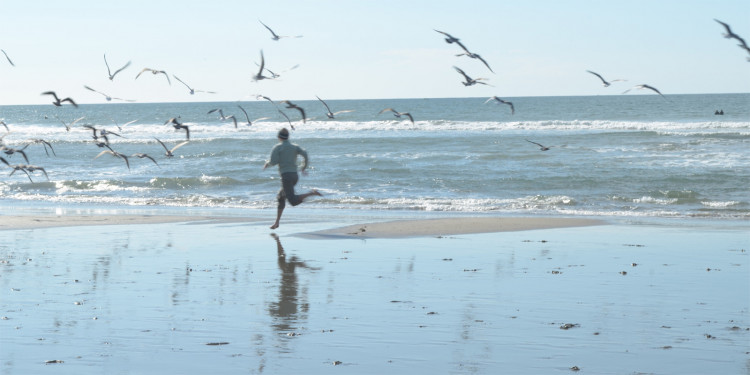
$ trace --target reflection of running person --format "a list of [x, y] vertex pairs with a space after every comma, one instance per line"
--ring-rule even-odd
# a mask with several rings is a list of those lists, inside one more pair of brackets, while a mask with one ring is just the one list
[[282, 128], [278, 133], [277, 137], [280, 142], [272, 148], [270, 157], [263, 167], [264, 170], [270, 166], [278, 165], [280, 176], [281, 174], [282, 187], [277, 196], [278, 205], [277, 208], [277, 217], [275, 223], [269, 228], [274, 229], [279, 227], [282, 214], [287, 200], [293, 206], [300, 204], [308, 197], [312, 195], [322, 196], [317, 190], [312, 190], [307, 193], [299, 195], [295, 194], [294, 187], [297, 183], [299, 178], [297, 171], [297, 156], [300, 155], [304, 158], [304, 163], [300, 170], [303, 175], [307, 175], [306, 169], [308, 165], [308, 154], [303, 148], [289, 141], [289, 133], [286, 128]]

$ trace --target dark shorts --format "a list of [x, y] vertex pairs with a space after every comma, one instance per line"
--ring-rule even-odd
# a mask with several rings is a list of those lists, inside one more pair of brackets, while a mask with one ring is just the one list
[[283, 209], [285, 206], [285, 201], [288, 200], [291, 205], [295, 206], [301, 203], [301, 201], [295, 193], [294, 188], [298, 181], [299, 177], [297, 172], [290, 172], [286, 173], [281, 173], [282, 187], [277, 195], [278, 207]]

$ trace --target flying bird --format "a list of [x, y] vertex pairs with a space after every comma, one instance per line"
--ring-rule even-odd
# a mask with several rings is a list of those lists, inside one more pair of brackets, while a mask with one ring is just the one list
[[263, 75], [263, 72], [265, 68], [265, 62], [263, 52], [261, 49], [260, 54], [261, 58], [259, 66], [260, 67], [258, 73], [253, 76], [253, 81], [257, 81], [265, 79], [270, 79], [270, 78]]
[[536, 142], [530, 141], [531, 140], [526, 140], [526, 141], [534, 144], [538, 146], [539, 146], [541, 151], [546, 151], [550, 150], [551, 147], [555, 147], [553, 146], [545, 146]]
[[747, 46], [747, 45], [743, 38], [733, 32], [732, 31], [729, 25], [723, 22], [716, 19], [713, 19], [720, 24], [725, 27], [726, 33], [722, 35], [726, 38], [734, 38], [738, 40], [741, 44]]
[[646, 84], [639, 84], [641, 85], [637, 85], [623, 92], [622, 94], [624, 94], [628, 92], [633, 89], [647, 89], [651, 90], [655, 92], [661, 96], [666, 99], [660, 92], [659, 90], [653, 87]]
[[334, 119], [336, 114], [343, 113], [353, 112], [353, 110], [344, 110], [335, 112], [335, 113], [331, 111], [330, 107], [328, 106], [326, 102], [316, 95], [316, 97], [325, 107], [327, 111], [326, 116], [330, 119]]
[[287, 120], [292, 130], [296, 130], [295, 129], [290, 119], [282, 110], [277, 108], [278, 112], [284, 116]]
[[15, 65], [4, 50], [0, 49], [0, 50], [5, 56], [8, 62], [9, 62], [11, 66], [15, 66]]
[[298, 110], [301, 114], [303, 123], [307, 122], [306, 121], [306, 117], [304, 109], [291, 102], [287, 100], [284, 100], [279, 103], [286, 104], [286, 108], [290, 109], [294, 109]]
[[173, 152], [179, 148], [189, 143], [189, 141], [185, 141], [181, 143], [178, 144], [171, 149], [168, 148], [162, 141], [157, 138], [153, 138], [155, 139], [160, 143], [162, 147], [166, 150], [165, 155], [168, 157], [172, 157], [174, 156]]
[[189, 128], [187, 125], [182, 125], [177, 118], [171, 118], [165, 122], [165, 126], [167, 124], [171, 124], [175, 129], [176, 130], [184, 129], [186, 132], [186, 137], [188, 141], [190, 139], [190, 135]]
[[68, 102], [72, 104], [73, 106], [77, 108], [79, 106], [69, 97], [67, 97], [63, 99], [59, 99], [57, 95], [54, 91], [47, 91], [40, 94], [43, 95], [52, 95], [54, 98], [56, 100], [51, 103], [55, 105], [55, 106], [59, 106], [58, 107], [62, 105], [62, 102]]
[[[268, 26], [261, 21], [259, 19], [259, 21], [272, 35], [272, 40], [277, 41], [285, 37], [290, 37], [288, 36], [281, 36], [277, 34]], [[294, 36], [294, 38], [299, 38], [303, 36], [301, 35], [296, 35], [298, 36]]]
[[22, 164], [13, 165], [9, 164], [4, 158], [0, 157], [0, 162], [4, 163], [5, 164], [9, 167], [13, 169], [9, 175], [10, 176], [12, 176], [15, 172], [19, 170], [25, 173], [31, 182], [34, 183], [25, 167], [27, 166]]
[[140, 159], [146, 158], [150, 160], [156, 165], [158, 166], [158, 164], [155, 159], [147, 154], [143, 153], [134, 153], [136, 154], [132, 154], [131, 157], [135, 157], [142, 158]]
[[171, 80], [170, 80], [168, 75], [165, 71], [161, 70], [157, 70], [149, 68], [145, 68], [139, 72], [136, 76], [135, 79], [137, 79], [142, 73], [146, 72], [150, 72], [154, 75], [159, 74], [164, 74], [164, 75], [171, 86]]
[[474, 79], [467, 75], [464, 71], [459, 68], [455, 66], [454, 65], [454, 69], [463, 76], [465, 80], [465, 81], [461, 83], [465, 86], [471, 86], [478, 83], [480, 84], [489, 85], [481, 80], [486, 80], [486, 78], [478, 78]]
[[207, 114], [210, 114], [218, 111], [220, 115], [220, 120], [225, 120], [227, 117], [223, 114], [223, 110], [221, 109], [215, 108], [217, 109], [212, 109], [207, 112]]
[[251, 121], [245, 109], [239, 105], [238, 106], [244, 114], [246, 118], [248, 127], [249, 126], [252, 126], [252, 123], [255, 122], [267, 119], [270, 119], [267, 117], [262, 117]]
[[47, 151], [47, 147], [49, 147], [51, 151], [52, 149], [53, 155], [57, 156], [50, 142], [47, 141], [43, 139], [32, 139], [28, 141], [32, 143], [29, 144], [37, 144], [41, 143], [43, 146], [45, 150], [46, 155], [49, 156], [49, 152]]
[[7, 123], [4, 122], [6, 121], [0, 120], [0, 125], [3, 125], [8, 133], [9, 131], [10, 133], [9, 127], [8, 129]]
[[131, 62], [132, 61], [128, 61], [122, 68], [118, 69], [113, 73], [111, 71], [108, 63], [106, 58], [106, 54], [104, 54], [104, 58], [105, 64], [107, 68], [109, 79], [111, 81], [113, 81], [114, 77], [120, 72], [130, 66]]
[[96, 90], [86, 85], [82, 86], [88, 90], [95, 92], [105, 97], [106, 101], [112, 101], [113, 99], [131, 102], [134, 102], [134, 100], [118, 98], [116, 97], [112, 97], [107, 94]]
[[515, 111], [514, 110], [514, 106], [512, 102], [506, 101], [496, 96], [494, 96], [485, 101], [485, 104], [491, 101], [493, 101], [500, 104], [505, 104], [510, 106], [511, 110], [511, 115], [513, 115]]
[[23, 147], [23, 148], [19, 149], [8, 147], [4, 145], [0, 145], [0, 151], [1, 151], [6, 154], [6, 155], [11, 156], [16, 153], [18, 153], [22, 155], [26, 162], [27, 163], [29, 162], [28, 158], [24, 150], [28, 145], [28, 144]]
[[203, 92], [213, 94], [215, 94], [215, 92], [211, 91], [196, 90], [191, 87], [183, 81], [173, 74], [173, 77], [188, 88], [189, 90], [190, 95], [194, 95], [195, 92]]
[[63, 120], [56, 116], [57, 119], [66, 127], [66, 131], [70, 131], [71, 127], [81, 120], [85, 119], [85, 116], [78, 118], [74, 120], [69, 124], [66, 124]]
[[464, 55], [469, 57], [472, 58], [480, 60], [493, 74], [494, 72], [487, 62], [480, 55], [469, 51], [464, 47], [465, 53], [461, 53], [456, 55], [457, 56], [462, 56]]
[[585, 70], [589, 73], [594, 75], [600, 79], [601, 80], [604, 87], [607, 87], [611, 85], [611, 82], [623, 81], [627, 81], [623, 79], [619, 79], [613, 80], [610, 82], [607, 81], [599, 74], [589, 70]]
[[94, 159], [98, 158], [104, 154], [110, 154], [114, 156], [115, 157], [120, 158], [124, 160], [129, 170], [130, 170], [129, 161], [127, 156], [121, 153], [111, 150], [104, 150], [99, 153]]
[[392, 112], [396, 118], [401, 118], [399, 117], [404, 116], [408, 117], [412, 124], [414, 124], [414, 120], [412, 115], [410, 113], [406, 112], [399, 112], [395, 110], [392, 108], [387, 108], [380, 111], [379, 114], [381, 114], [385, 112]]

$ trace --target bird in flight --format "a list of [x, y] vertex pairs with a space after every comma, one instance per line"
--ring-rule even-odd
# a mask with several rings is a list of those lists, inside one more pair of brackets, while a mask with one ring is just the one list
[[261, 49], [260, 54], [261, 58], [259, 66], [259, 70], [258, 73], [253, 76], [253, 81], [257, 81], [265, 79], [272, 79], [263, 75], [263, 72], [265, 68], [265, 62], [263, 52]]
[[0, 50], [5, 56], [8, 62], [9, 62], [11, 66], [15, 66], [15, 65], [4, 50], [0, 49]]
[[732, 31], [729, 25], [723, 22], [716, 19], [713, 19], [720, 24], [725, 27], [726, 33], [722, 35], [726, 38], [734, 38], [738, 40], [741, 44], [746, 46], [747, 45], [743, 38], [733, 32]]
[[490, 85], [486, 83], [485, 82], [481, 82], [482, 80], [486, 80], [486, 78], [478, 78], [474, 79], [467, 75], [464, 71], [459, 68], [455, 66], [454, 65], [454, 69], [464, 77], [465, 81], [461, 83], [465, 86], [470, 86], [478, 83], [479, 84]]
[[43, 95], [49, 95], [53, 96], [55, 100], [51, 103], [58, 107], [62, 105], [62, 102], [67, 102], [71, 103], [74, 107], [78, 107], [78, 105], [69, 97], [67, 97], [63, 99], [59, 99], [57, 95], [54, 91], [47, 91], [40, 94]]
[[623, 81], [627, 81], [623, 79], [619, 79], [613, 80], [610, 82], [607, 81], [599, 74], [589, 70], [585, 70], [589, 73], [594, 75], [600, 79], [601, 80], [604, 87], [607, 87], [611, 85], [611, 82]]
[[249, 116], [245, 109], [239, 105], [238, 106], [244, 114], [246, 118], [248, 127], [249, 126], [252, 126], [252, 123], [255, 122], [267, 119], [270, 119], [267, 117], [263, 117], [256, 119], [252, 121], [249, 118]]
[[188, 88], [191, 95], [194, 95], [196, 91], [197, 92], [203, 92], [213, 94], [215, 94], [215, 92], [211, 91], [195, 90], [192, 88], [190, 86], [173, 74], [173, 77]]
[[392, 112], [396, 118], [401, 118], [399, 117], [404, 116], [408, 117], [412, 124], [414, 124], [414, 120], [412, 115], [408, 112], [399, 112], [395, 110], [392, 108], [387, 108], [380, 111], [379, 114], [381, 114], [385, 112]]
[[177, 149], [189, 143], [189, 141], [185, 141], [178, 144], [171, 149], [170, 149], [161, 141], [157, 138], [153, 138], [155, 139], [160, 143], [162, 147], [166, 150], [165, 155], [168, 157], [172, 157], [174, 156], [173, 152]]
[[218, 111], [220, 115], [220, 120], [224, 120], [227, 118], [224, 114], [222, 109], [216, 108], [217, 109], [212, 109], [207, 112], [207, 114], [210, 114]]
[[655, 92], [661, 96], [666, 99], [659, 90], [649, 85], [645, 84], [639, 84], [641, 85], [637, 85], [623, 92], [622, 94], [624, 94], [628, 92], [633, 89], [647, 89], [651, 90]]
[[124, 160], [129, 170], [130, 170], [129, 161], [127, 156], [121, 153], [114, 151], [110, 149], [111, 150], [105, 150], [100, 152], [94, 159], [98, 158], [104, 154], [110, 154], [115, 157], [120, 158]]
[[177, 118], [171, 118], [165, 122], [165, 126], [167, 124], [171, 124], [175, 129], [176, 130], [184, 129], [186, 132], [186, 139], [188, 140], [190, 139], [190, 135], [189, 128], [187, 125], [182, 125]]
[[143, 153], [134, 153], [136, 154], [132, 154], [131, 157], [135, 157], [142, 158], [140, 159], [146, 158], [150, 160], [156, 165], [158, 166], [158, 164], [155, 159], [147, 154]]
[[63, 124], [66, 128], [66, 131], [70, 131], [71, 127], [81, 120], [85, 119], [85, 116], [73, 120], [70, 124], [66, 124], [63, 120], [58, 117], [56, 117], [59, 121], [63, 123]]
[[301, 114], [303, 123], [307, 122], [306, 121], [306, 117], [304, 109], [291, 102], [287, 100], [284, 100], [279, 103], [286, 104], [286, 108], [298, 110]]
[[496, 96], [494, 96], [485, 101], [485, 104], [491, 101], [493, 101], [497, 103], [509, 105], [511, 109], [511, 115], [513, 115], [515, 111], [514, 110], [514, 106], [512, 102], [506, 101]]
[[84, 85], [84, 89], [85, 87], [86, 89], [97, 93], [103, 96], [104, 96], [107, 101], [112, 101], [113, 99], [131, 102], [134, 102], [134, 100], [128, 99], [124, 99], [110, 96], [105, 93], [98, 91], [88, 86]]
[[335, 112], [335, 113], [331, 111], [331, 110], [325, 101], [324, 101], [319, 97], [316, 94], [316, 98], [324, 105], [327, 110], [326, 116], [330, 119], [334, 119], [336, 114], [344, 113], [353, 112], [353, 110], [343, 110]]
[[526, 140], [526, 141], [534, 144], [538, 146], [539, 146], [541, 151], [546, 151], [551, 150], [549, 149], [555, 146], [545, 146], [536, 142], [530, 141], [531, 140]]
[[[288, 36], [281, 36], [277, 34], [268, 26], [261, 21], [259, 19], [259, 21], [272, 35], [272, 40], [277, 41], [285, 37], [290, 37]], [[294, 38], [299, 38], [303, 36], [301, 35], [296, 35], [298, 36], [294, 36]]]
[[159, 74], [164, 74], [164, 75], [171, 86], [171, 80], [170, 80], [168, 75], [165, 71], [161, 70], [157, 70], [149, 68], [145, 68], [139, 72], [136, 76], [135, 79], [137, 79], [142, 73], [146, 72], [150, 72], [154, 75]]
[[104, 54], [104, 58], [105, 64], [107, 68], [108, 74], [110, 80], [113, 81], [114, 77], [121, 71], [125, 69], [130, 66], [131, 62], [132, 61], [129, 61], [121, 68], [117, 70], [113, 73], [111, 71], [106, 58], [106, 54]]

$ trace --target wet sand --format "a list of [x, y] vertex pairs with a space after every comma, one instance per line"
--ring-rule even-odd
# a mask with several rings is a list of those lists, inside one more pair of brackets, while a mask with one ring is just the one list
[[354, 230], [333, 222], [301, 223], [293, 216], [271, 237], [267, 220], [194, 220], [122, 224], [7, 229], [0, 231], [0, 362], [3, 374], [54, 373], [215, 373], [413, 373], [515, 373], [666, 374], [747, 373], [750, 368], [750, 273], [748, 228], [676, 223], [672, 225], [561, 225], [545, 229], [526, 228], [493, 233], [425, 233], [421, 236], [386, 233], [375, 224], [359, 224], [370, 237], [346, 234]]

